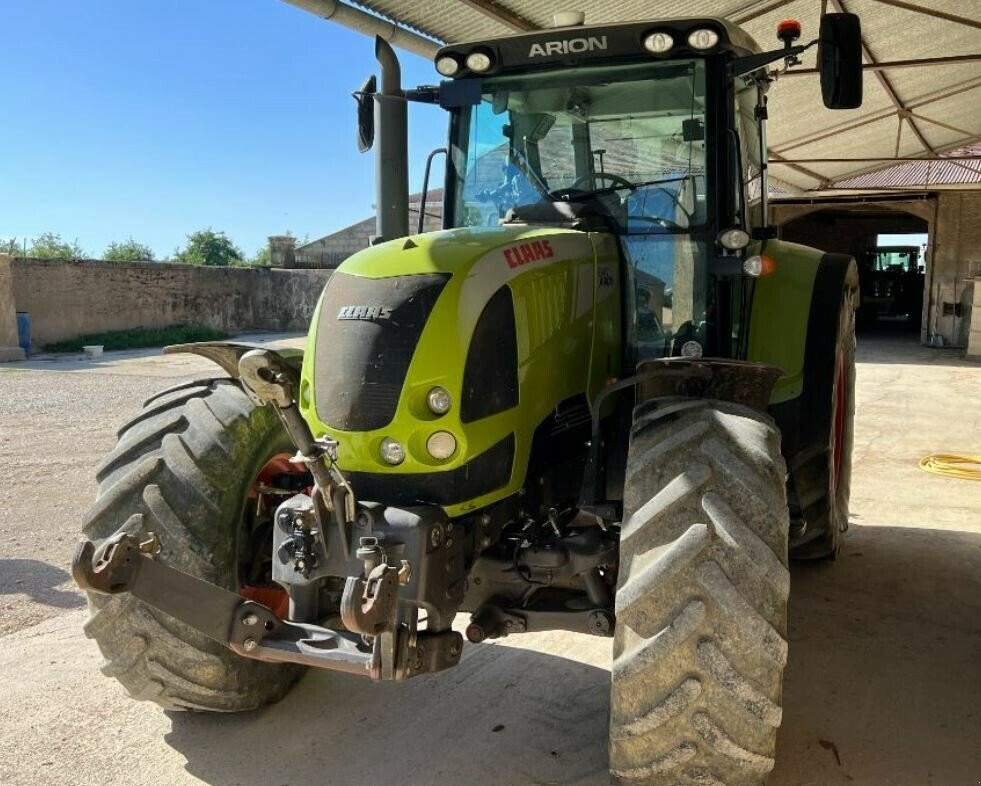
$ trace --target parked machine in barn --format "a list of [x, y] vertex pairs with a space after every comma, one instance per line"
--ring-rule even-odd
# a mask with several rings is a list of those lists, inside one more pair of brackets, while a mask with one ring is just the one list
[[923, 305], [925, 278], [925, 266], [918, 246], [879, 246], [866, 252], [858, 259], [861, 300], [858, 316], [859, 322], [870, 324], [881, 318], [904, 317], [911, 326], [919, 327]]
[[[442, 84], [404, 91], [394, 51], [379, 39], [380, 90], [371, 79], [358, 94], [361, 145], [377, 149], [379, 241], [341, 264], [324, 289], [303, 353], [216, 342], [169, 348], [212, 358], [228, 377], [189, 382], [150, 398], [98, 470], [100, 489], [73, 565], [75, 580], [89, 592], [92, 614], [86, 628], [106, 657], [106, 669], [134, 695], [173, 709], [244, 711], [284, 696], [303, 665], [396, 681], [453, 668], [469, 643], [553, 628], [613, 639], [610, 768], [617, 783], [760, 784], [772, 766], [781, 706], [791, 556], [834, 557], [847, 522], [854, 402], [854, 321], [859, 285], [853, 259], [775, 240], [766, 211], [766, 96], [774, 63], [788, 68], [817, 43], [825, 104], [852, 108], [862, 100], [858, 19], [840, 14], [823, 16], [819, 41], [799, 45], [799, 24], [781, 24], [782, 48], [764, 53], [740, 28], [720, 19], [674, 19], [595, 27], [573, 26], [442, 48], [434, 59]], [[442, 232], [412, 234], [408, 225], [406, 111], [413, 100], [438, 104], [450, 115]], [[470, 615], [463, 634], [452, 626], [460, 611]]]

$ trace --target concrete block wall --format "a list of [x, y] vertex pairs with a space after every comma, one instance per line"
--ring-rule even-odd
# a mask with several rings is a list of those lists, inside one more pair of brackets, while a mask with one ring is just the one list
[[[10, 264], [14, 308], [30, 313], [34, 348], [87, 334], [144, 327], [163, 327], [179, 324], [203, 325], [232, 333], [256, 330], [303, 331], [307, 329], [318, 298], [331, 271], [209, 267], [156, 263], [112, 263], [88, 260], [82, 261], [15, 259]], [[0, 281], [0, 305], [2, 309], [2, 285]]]
[[[972, 322], [968, 333], [967, 352], [966, 354], [968, 359], [981, 362], [981, 318], [976, 323]], [[976, 277], [973, 283], [973, 301], [972, 314], [981, 314], [981, 277]]]

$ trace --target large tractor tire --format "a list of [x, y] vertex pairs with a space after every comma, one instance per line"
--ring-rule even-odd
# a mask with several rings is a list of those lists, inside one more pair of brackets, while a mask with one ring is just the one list
[[[249, 496], [262, 469], [291, 450], [291, 443], [272, 409], [255, 405], [232, 379], [198, 381], [166, 391], [148, 400], [140, 413], [119, 430], [119, 442], [96, 471], [100, 486], [95, 504], [84, 517], [84, 534], [96, 544], [122, 529], [133, 534], [155, 532], [163, 545], [158, 560], [224, 588], [239, 591], [253, 533], [249, 532]], [[103, 673], [115, 677], [134, 698], [152, 700], [168, 710], [245, 711], [282, 698], [301, 671], [297, 667], [269, 664], [244, 658], [128, 594], [109, 596], [89, 593], [90, 617], [84, 629], [96, 641], [105, 658]]]
[[782, 676], [787, 657], [786, 620], [789, 587], [788, 552], [789, 519], [779, 433], [769, 416], [739, 405], [715, 401], [653, 400], [635, 410], [626, 477], [611, 700], [610, 767], [615, 784], [760, 786], [774, 765], [776, 734], [781, 721]]
[[[791, 555], [796, 559], [836, 558], [849, 523], [849, 510], [854, 432], [856, 370], [856, 310], [859, 298], [857, 270], [852, 262], [846, 273], [838, 313], [838, 324], [834, 339], [833, 367], [826, 370], [832, 381], [830, 389], [830, 402], [824, 401], [820, 411], [828, 412], [827, 425], [820, 441], [793, 473], [792, 514], [805, 524], [803, 536], [795, 540]], [[815, 404], [805, 409], [805, 416], [813, 416], [819, 405]], [[818, 394], [828, 396], [827, 389]]]

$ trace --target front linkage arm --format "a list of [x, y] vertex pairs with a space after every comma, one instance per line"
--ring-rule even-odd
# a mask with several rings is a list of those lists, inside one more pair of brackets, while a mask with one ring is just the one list
[[94, 544], [87, 540], [80, 543], [73, 560], [72, 571], [74, 580], [84, 590], [104, 594], [129, 593], [245, 657], [268, 661], [286, 661], [327, 668], [381, 679], [381, 660], [356, 635], [337, 632], [321, 627], [281, 620], [267, 607], [166, 565], [155, 559], [160, 544], [155, 535], [142, 543], [135, 537], [122, 531], [108, 539], [96, 557]]
[[375, 680], [402, 680], [425, 673], [441, 671], [458, 663], [463, 639], [457, 632], [421, 633], [393, 626], [397, 593], [377, 590], [371, 581], [353, 580], [351, 589], [359, 594], [346, 602], [352, 617], [371, 622], [372, 644], [367, 644], [362, 634], [336, 631], [315, 625], [281, 620], [268, 607], [168, 566], [155, 559], [161, 545], [153, 533], [145, 542], [122, 531], [107, 540], [97, 554], [93, 542], [86, 540], [78, 545], [71, 568], [74, 580], [83, 590], [103, 594], [129, 593], [245, 657], [272, 662], [290, 662], [370, 677]]

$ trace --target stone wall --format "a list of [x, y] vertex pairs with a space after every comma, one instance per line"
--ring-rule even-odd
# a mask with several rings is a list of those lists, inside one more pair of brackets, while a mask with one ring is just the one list
[[[331, 271], [325, 270], [291, 270], [187, 266], [178, 264], [14, 259], [10, 266], [14, 309], [30, 313], [33, 348], [87, 334], [143, 327], [163, 327], [179, 324], [204, 325], [232, 333], [252, 331], [304, 331], [308, 327], [316, 301]], [[0, 290], [0, 311], [4, 307]]]

